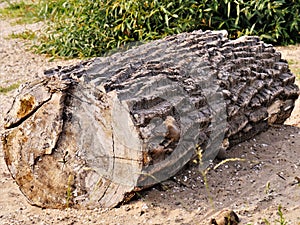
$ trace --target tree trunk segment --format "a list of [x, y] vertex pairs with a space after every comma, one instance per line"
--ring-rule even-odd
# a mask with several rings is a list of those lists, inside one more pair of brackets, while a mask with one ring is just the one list
[[267, 129], [270, 124], [281, 124], [290, 116], [299, 93], [299, 89], [294, 83], [295, 77], [290, 71], [287, 63], [273, 47], [262, 42], [256, 37], [243, 37], [236, 40], [228, 40], [224, 31], [197, 31], [192, 33], [184, 33], [135, 47], [125, 52], [114, 54], [108, 57], [96, 58], [71, 67], [58, 68], [46, 71], [41, 79], [22, 85], [17, 94], [5, 120], [5, 131], [2, 136], [3, 148], [7, 165], [11, 173], [21, 190], [31, 203], [43, 207], [58, 208], [73, 207], [78, 208], [113, 207], [130, 197], [130, 193], [167, 179], [172, 176], [194, 157], [199, 156], [203, 168], [215, 158], [220, 149], [224, 149], [250, 138], [258, 133]]

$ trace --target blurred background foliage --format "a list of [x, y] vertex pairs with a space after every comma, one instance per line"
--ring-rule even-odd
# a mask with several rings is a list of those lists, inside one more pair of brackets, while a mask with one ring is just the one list
[[139, 43], [162, 38], [169, 35], [201, 29], [206, 30], [227, 30], [230, 38], [237, 38], [243, 35], [258, 35], [263, 41], [277, 45], [285, 45], [299, 43], [300, 37], [299, 28], [300, 16], [299, 18], [300, 0], [287, 1], [283, 0], [255, 0], [251, 1], [243, 0], [148, 0], [143, 1], [133, 0], [60, 0], [18, 1], [13, 3], [7, 0], [8, 7], [0, 11], [1, 15], [18, 18], [17, 22], [30, 22], [45, 21], [46, 25], [41, 31], [35, 34], [36, 38], [27, 32], [19, 37], [35, 40], [34, 48], [36, 52], [49, 55], [69, 58], [76, 57], [82, 58], [100, 56], [117, 48], [121, 48], [131, 43]]

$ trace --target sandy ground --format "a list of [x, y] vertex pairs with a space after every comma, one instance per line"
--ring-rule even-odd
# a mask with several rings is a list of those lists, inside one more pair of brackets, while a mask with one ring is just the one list
[[[242, 224], [264, 224], [265, 218], [272, 224], [279, 224], [278, 206], [282, 206], [283, 215], [287, 224], [300, 225], [300, 185], [297, 180], [300, 176], [300, 104], [299, 99], [295, 109], [286, 125], [274, 127], [252, 139], [230, 149], [228, 154], [230, 158], [240, 158], [244, 160], [228, 162], [215, 169], [209, 170], [206, 175], [207, 185], [205, 185], [204, 178], [198, 168], [197, 164], [191, 163], [184, 168], [179, 174], [169, 180], [162, 183], [140, 193], [130, 202], [117, 208], [110, 210], [97, 209], [88, 211], [68, 209], [64, 210], [44, 209], [32, 206], [26, 200], [11, 177], [3, 159], [2, 145], [0, 149], [0, 224], [79, 224], [189, 224], [207, 224], [213, 214], [225, 208], [232, 208], [239, 216]], [[36, 24], [28, 27], [20, 26], [12, 27], [7, 21], [1, 20], [0, 25], [0, 86], [5, 86], [29, 80], [38, 75], [42, 70], [56, 66], [74, 63], [74, 61], [59, 61], [49, 62], [48, 59], [25, 51], [26, 47], [22, 41], [6, 39], [7, 35], [13, 32], [19, 32], [25, 29], [38, 29], [40, 25]], [[284, 58], [293, 59], [294, 66], [300, 66], [300, 46], [277, 49], [282, 52]], [[0, 133], [2, 129], [3, 117], [12, 101], [13, 91], [6, 94], [0, 94]], [[212, 167], [218, 164], [217, 159]]]

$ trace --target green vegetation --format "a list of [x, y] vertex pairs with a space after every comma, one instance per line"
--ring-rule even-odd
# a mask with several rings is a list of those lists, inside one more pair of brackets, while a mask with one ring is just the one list
[[16, 18], [15, 24], [19, 24], [28, 23], [32, 23], [36, 22], [40, 20], [37, 15], [36, 13], [39, 9], [39, 5], [35, 4], [34, 3], [34, 2], [25, 3], [24, 1], [20, 1], [12, 3], [11, 2], [7, 0], [8, 1], [2, 1], [8, 3], [8, 7], [4, 8], [5, 9], [0, 9], [0, 13], [2, 17], [5, 17]]
[[16, 84], [13, 84], [7, 87], [4, 87], [0, 86], [0, 94], [5, 94], [9, 92], [18, 88], [20, 84], [18, 83], [14, 83]]
[[287, 223], [283, 215], [282, 208], [281, 204], [280, 206], [279, 204], [278, 211], [279, 219], [276, 219], [275, 222], [277, 222], [281, 225], [286, 225]]
[[26, 31], [19, 33], [13, 33], [10, 35], [8, 36], [11, 38], [17, 38], [27, 40], [32, 40], [36, 39], [36, 35], [35, 32], [34, 32], [30, 30], [26, 30]]
[[[273, 225], [271, 224], [278, 225], [287, 225], [288, 223], [284, 217], [282, 210], [282, 206], [280, 204], [278, 207], [278, 211], [277, 213], [279, 217], [279, 219], [275, 219], [274, 223], [269, 222], [267, 219], [264, 219], [264, 224], [269, 225]], [[253, 225], [250, 223], [246, 224], [249, 225]]]
[[1, 15], [19, 18], [17, 22], [32, 22], [42, 20], [47, 21], [47, 28], [38, 36], [39, 44], [35, 44], [35, 50], [40, 53], [64, 57], [90, 57], [102, 55], [113, 49], [123, 47], [132, 42], [143, 42], [161, 38], [165, 36], [198, 29], [224, 29], [228, 30], [230, 38], [236, 38], [243, 35], [258, 35], [266, 42], [280, 45], [293, 44], [300, 41], [299, 29], [300, 16], [299, 18], [300, 0], [287, 1], [283, 0], [258, 0], [254, 1], [236, 0], [203, 0], [199, 1], [191, 0], [174, 0], [170, 1], [164, 0], [149, 0], [145, 1], [129, 0], [98, 0], [94, 1], [80, 0], [72, 0], [68, 1], [60, 0], [19, 1], [12, 3], [8, 1], [8, 7], [0, 11]]
[[271, 193], [270, 182], [269, 180], [266, 184], [265, 190], [265, 194], [270, 194]]
[[[277, 219], [273, 222], [275, 222], [275, 224], [282, 225], [287, 225], [287, 221], [285, 219], [283, 215], [282, 208], [282, 206], [280, 205], [278, 206], [278, 210], [277, 214], [279, 215], [279, 219]], [[266, 219], [264, 219], [264, 223], [267, 225], [271, 225], [271, 223]]]

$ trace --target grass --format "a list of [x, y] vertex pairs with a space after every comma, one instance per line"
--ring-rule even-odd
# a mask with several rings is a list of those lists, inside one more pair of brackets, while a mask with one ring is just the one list
[[5, 94], [9, 92], [18, 88], [20, 84], [19, 83], [15, 83], [13, 84], [9, 85], [11, 86], [4, 87], [0, 86], [0, 94]]
[[[278, 211], [277, 213], [279, 217], [277, 220], [276, 218], [273, 224], [276, 225], [287, 225], [287, 222], [285, 218], [284, 217], [282, 210], [282, 206], [280, 204], [278, 207]], [[267, 225], [272, 225], [271, 222], [270, 222], [266, 219], [264, 219], [264, 223]], [[251, 225], [250, 223], [249, 225]]]
[[270, 194], [271, 193], [270, 182], [269, 180], [266, 184], [265, 190], [265, 194]]
[[24, 2], [26, 1], [20, 1], [12, 3], [8, 0], [4, 1], [8, 3], [8, 7], [1, 9], [0, 10], [0, 14], [2, 18], [4, 18], [17, 19], [13, 22], [16, 24], [25, 24], [37, 22], [41, 20], [41, 19], [38, 15], [38, 6], [34, 1], [30, 1]]
[[36, 37], [36, 33], [30, 30], [28, 30], [18, 33], [13, 33], [8, 36], [8, 38], [19, 39], [28, 40], [32, 40], [36, 39], [37, 35]]
[[39, 36], [39, 44], [34, 46], [38, 53], [70, 58], [86, 58], [104, 55], [114, 49], [125, 46], [130, 43], [159, 39], [166, 36], [199, 29], [206, 30], [228, 30], [230, 38], [236, 38], [243, 35], [252, 35], [259, 36], [265, 41], [279, 45], [294, 44], [300, 40], [298, 25], [300, 21], [298, 14], [300, 7], [300, 0], [296, 0], [291, 3], [279, 0], [275, 1], [265, 0], [253, 1], [219, 0], [208, 1], [204, 0], [200, 1], [188, 0], [159, 1], [155, 0], [148, 1], [124, 0], [110, 0], [90, 1], [72, 0], [68, 1], [62, 0], [21, 0], [17, 1], [5, 0], [7, 4], [6, 8], [0, 10], [2, 17], [14, 18], [15, 23], [30, 23], [43, 20], [47, 23], [46, 31]]
[[281, 205], [279, 205], [278, 210], [279, 219], [275, 220], [277, 222], [281, 225], [286, 225], [287, 223], [283, 215], [282, 209]]

